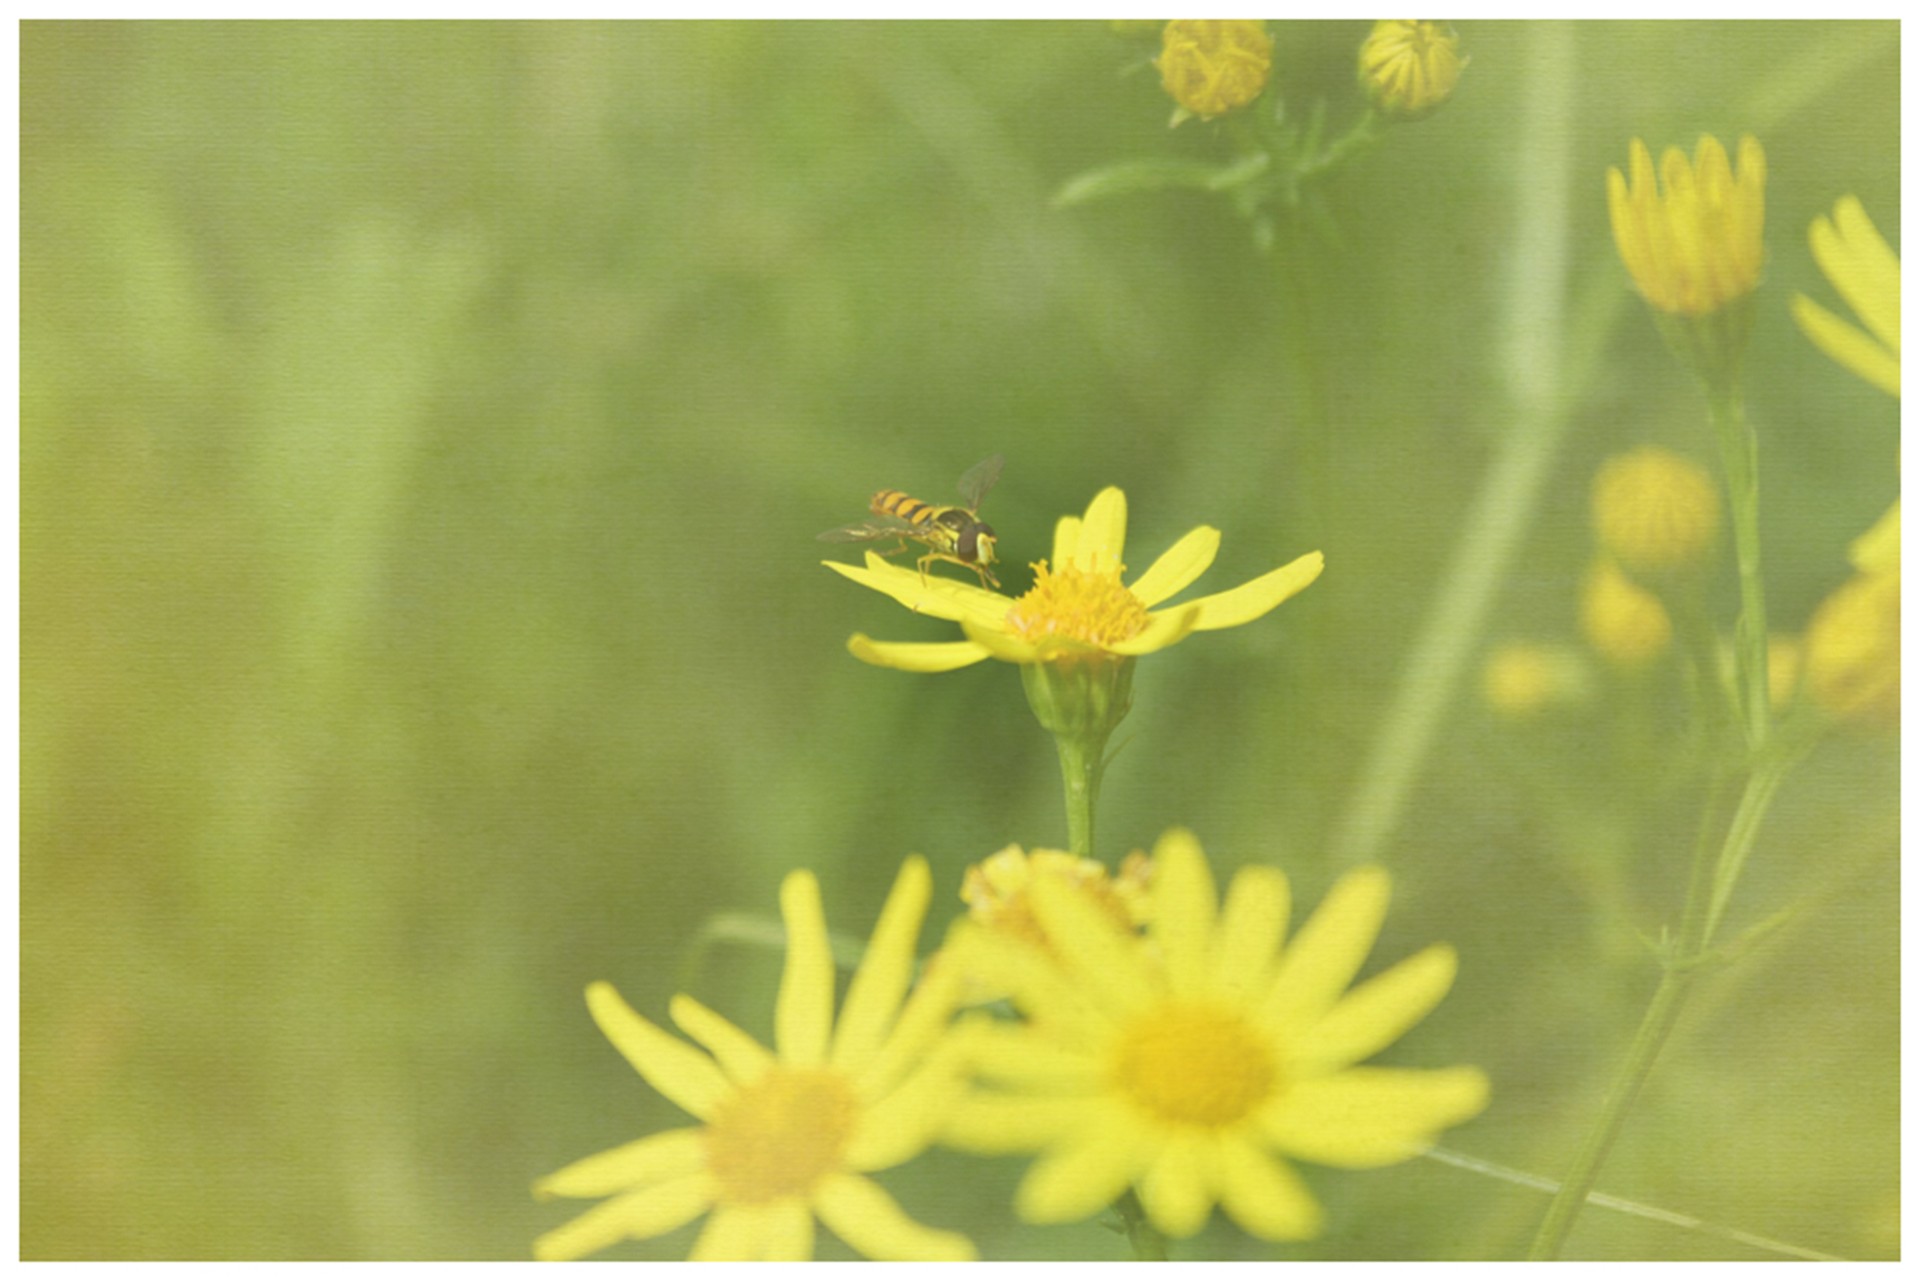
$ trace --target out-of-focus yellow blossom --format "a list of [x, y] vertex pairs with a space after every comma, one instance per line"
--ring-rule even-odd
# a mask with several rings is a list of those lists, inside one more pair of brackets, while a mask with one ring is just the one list
[[854, 656], [875, 665], [917, 672], [945, 672], [990, 658], [1022, 664], [1072, 665], [1077, 662], [1135, 658], [1173, 645], [1191, 633], [1237, 626], [1256, 620], [1313, 582], [1323, 569], [1323, 555], [1315, 551], [1233, 589], [1158, 609], [1210, 567], [1219, 547], [1220, 531], [1204, 525], [1191, 530], [1130, 584], [1122, 584], [1127, 508], [1123, 491], [1109, 487], [1095, 496], [1083, 517], [1063, 516], [1056, 526], [1051, 567], [1041, 561], [1034, 586], [1017, 600], [963, 581], [923, 577], [868, 551], [864, 567], [823, 561], [836, 572], [895, 599], [911, 610], [960, 623], [967, 639], [948, 643], [878, 642], [856, 633], [847, 646]]
[[1896, 572], [1859, 574], [1835, 591], [1817, 608], [1807, 628], [1805, 640], [1805, 681], [1814, 701], [1836, 718], [1880, 725], [1898, 724], [1900, 683], [1900, 575]]
[[1131, 929], [1145, 922], [1148, 903], [1147, 890], [1152, 864], [1139, 850], [1129, 855], [1115, 875], [1096, 860], [1079, 858], [1065, 851], [1037, 848], [1027, 853], [1017, 843], [1001, 850], [965, 871], [960, 893], [972, 919], [989, 931], [1004, 931], [1044, 947], [1044, 937], [1032, 908], [1032, 885], [1038, 879], [1054, 879], [1077, 890], [1118, 925]]
[[1896, 500], [1869, 530], [1858, 537], [1849, 545], [1848, 554], [1850, 563], [1862, 573], [1898, 573], [1900, 568], [1900, 503]]
[[1377, 109], [1387, 116], [1408, 120], [1427, 115], [1451, 99], [1467, 60], [1459, 55], [1459, 39], [1445, 24], [1428, 20], [1377, 20], [1361, 48], [1358, 63], [1359, 82]]
[[1579, 658], [1562, 646], [1510, 640], [1496, 647], [1487, 657], [1482, 674], [1482, 694], [1489, 707], [1500, 715], [1518, 720], [1529, 718], [1550, 707], [1578, 700], [1586, 691], [1587, 675]]
[[1186, 113], [1208, 120], [1254, 101], [1266, 87], [1271, 67], [1272, 42], [1263, 22], [1256, 20], [1169, 20], [1162, 31], [1162, 50], [1156, 61], [1164, 89]]
[[696, 1050], [637, 1014], [603, 981], [587, 988], [588, 1007], [604, 1034], [647, 1081], [703, 1124], [659, 1133], [579, 1161], [535, 1183], [535, 1195], [612, 1198], [534, 1243], [540, 1259], [576, 1259], [624, 1239], [657, 1237], [712, 1211], [690, 1255], [695, 1260], [806, 1260], [813, 1257], [815, 1217], [855, 1250], [882, 1260], [971, 1260], [977, 1253], [966, 1237], [912, 1221], [868, 1173], [898, 1165], [924, 1150], [958, 1090], [956, 1039], [948, 1034], [960, 977], [952, 967], [932, 966], [910, 997], [916, 940], [931, 896], [926, 862], [915, 856], [903, 865], [835, 1024], [834, 968], [816, 879], [805, 869], [789, 874], [780, 893], [789, 946], [775, 1013], [776, 1051], [768, 1050], [723, 1017], [681, 994], [668, 1007], [675, 1023], [707, 1051]]
[[1703, 467], [1671, 451], [1654, 446], [1644, 446], [1606, 460], [1594, 477], [1591, 500], [1593, 526], [1600, 545], [1627, 572], [1654, 574], [1699, 566], [1713, 549], [1720, 529], [1721, 505], [1713, 478]]
[[1626, 577], [1609, 559], [1597, 557], [1583, 583], [1579, 611], [1581, 631], [1594, 650], [1607, 660], [1622, 667], [1636, 667], [1651, 661], [1664, 652], [1672, 640], [1672, 622], [1658, 598]]
[[1148, 934], [1135, 935], [1060, 880], [1040, 879], [1033, 884], [1033, 908], [1049, 947], [964, 925], [954, 944], [1005, 987], [1026, 1023], [980, 1022], [969, 1028], [975, 1071], [988, 1084], [956, 1105], [944, 1138], [955, 1146], [983, 1153], [1040, 1151], [1016, 1194], [1015, 1211], [1030, 1222], [1067, 1222], [1097, 1213], [1133, 1187], [1153, 1225], [1174, 1237], [1197, 1233], [1217, 1202], [1245, 1230], [1268, 1241], [1308, 1238], [1322, 1230], [1322, 1209], [1286, 1158], [1345, 1168], [1376, 1167], [1416, 1157], [1444, 1129], [1478, 1114], [1488, 1098], [1487, 1079], [1471, 1066], [1434, 1070], [1359, 1066], [1425, 1016], [1446, 995], [1457, 966], [1452, 948], [1437, 944], [1348, 991], [1378, 934], [1389, 894], [1389, 877], [1376, 867], [1346, 875], [1296, 936], [1282, 947], [1289, 911], [1288, 880], [1274, 867], [1242, 867], [1220, 905], [1206, 859], [1193, 835], [1174, 829], [1155, 845]]
[[1758, 284], [1763, 263], [1765, 157], [1759, 144], [1751, 135], [1740, 139], [1737, 173], [1718, 139], [1703, 135], [1692, 163], [1679, 148], [1667, 148], [1662, 157], [1658, 184], [1651, 155], [1641, 139], [1631, 141], [1629, 177], [1610, 167], [1607, 177], [1612, 228], [1619, 253], [1640, 293], [1657, 311], [1683, 317], [1703, 317], [1748, 296]]
[[1827, 355], [1874, 386], [1894, 396], [1900, 395], [1900, 301], [1899, 260], [1868, 218], [1859, 199], [1850, 195], [1837, 202], [1831, 218], [1820, 216], [1810, 225], [1809, 238], [1814, 256], [1823, 273], [1866, 328], [1864, 332], [1803, 295], [1796, 295], [1792, 304], [1794, 316], [1807, 337]]

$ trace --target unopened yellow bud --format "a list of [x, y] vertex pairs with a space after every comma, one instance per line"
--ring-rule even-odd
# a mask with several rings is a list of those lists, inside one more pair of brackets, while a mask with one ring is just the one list
[[1691, 162], [1678, 148], [1668, 148], [1662, 156], [1658, 183], [1650, 152], [1639, 138], [1631, 141], [1629, 177], [1612, 168], [1607, 175], [1611, 222], [1618, 250], [1638, 290], [1657, 311], [1694, 318], [1716, 312], [1751, 293], [1759, 282], [1763, 259], [1765, 156], [1758, 142], [1748, 135], [1739, 141], [1737, 174], [1719, 140], [1704, 135]]
[[1900, 576], [1896, 573], [1858, 574], [1823, 601], [1808, 625], [1805, 641], [1805, 677], [1809, 691], [1820, 706], [1836, 718], [1886, 725], [1898, 723], [1900, 672]]
[[1577, 700], [1585, 691], [1587, 675], [1579, 658], [1562, 647], [1517, 641], [1502, 643], [1489, 654], [1482, 672], [1482, 695], [1489, 707], [1500, 715], [1517, 720], [1529, 718], [1552, 706]]
[[1358, 63], [1360, 84], [1376, 108], [1384, 114], [1402, 120], [1417, 119], [1437, 109], [1452, 97], [1467, 59], [1460, 57], [1458, 37], [1444, 24], [1427, 20], [1383, 20], [1375, 22], [1372, 31], [1361, 47]]
[[1653, 445], [1610, 458], [1595, 475], [1591, 500], [1594, 531], [1602, 548], [1630, 573], [1654, 574], [1697, 566], [1707, 558], [1717, 540], [1722, 512], [1714, 480], [1703, 467], [1679, 455]]
[[1582, 632], [1594, 650], [1609, 661], [1623, 667], [1641, 666], [1659, 656], [1672, 641], [1672, 623], [1659, 598], [1629, 580], [1611, 560], [1597, 559], [1583, 582], [1579, 613]]
[[1162, 31], [1162, 52], [1156, 61], [1166, 92], [1187, 112], [1206, 121], [1254, 101], [1265, 88], [1271, 67], [1272, 42], [1262, 22], [1255, 20], [1170, 20]]

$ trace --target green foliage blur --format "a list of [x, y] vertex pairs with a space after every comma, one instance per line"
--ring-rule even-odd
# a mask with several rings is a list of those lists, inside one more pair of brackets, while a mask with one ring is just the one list
[[[858, 664], [845, 639], [946, 640], [956, 635], [820, 568], [855, 551], [814, 541], [887, 486], [943, 502], [968, 464], [1004, 451], [1007, 472], [986, 505], [1017, 594], [1057, 520], [1112, 483], [1128, 491], [1135, 571], [1197, 523], [1224, 531], [1210, 591], [1323, 549], [1325, 577], [1266, 619], [1144, 659], [1101, 802], [1100, 855], [1110, 863], [1177, 823], [1194, 828], [1219, 869], [1276, 862], [1311, 906], [1341, 869], [1328, 850], [1491, 459], [1522, 420], [1510, 391], [1519, 193], [1564, 172], [1572, 298], [1610, 298], [1549, 473], [1473, 653], [1517, 637], [1573, 644], [1591, 473], [1606, 455], [1654, 442], [1717, 466], [1698, 388], [1664, 348], [1613, 254], [1602, 179], [1640, 135], [1654, 148], [1754, 132], [1768, 153], [1767, 253], [1746, 392], [1761, 451], [1769, 610], [1788, 633], [1846, 576], [1845, 547], [1895, 498], [1898, 406], [1816, 352], [1787, 314], [1795, 291], [1841, 308], [1807, 252], [1806, 225], [1850, 192], [1898, 247], [1898, 25], [1595, 23], [1573, 32], [1573, 120], [1553, 156], [1522, 144], [1532, 27], [1460, 23], [1469, 66], [1451, 105], [1388, 136], [1324, 185], [1330, 237], [1266, 259], [1227, 203], [1184, 189], [1054, 208], [1073, 175], [1127, 157], [1223, 158], [1217, 122], [1172, 130], [1149, 50], [1098, 24], [27, 24], [21, 30], [22, 477], [21, 1251], [26, 1258], [515, 1258], [583, 1204], [533, 1202], [530, 1181], [582, 1156], [684, 1121], [602, 1041], [580, 992], [603, 977], [652, 1019], [683, 989], [767, 1038], [780, 950], [702, 936], [716, 913], [774, 920], [781, 876], [815, 868], [835, 931], [864, 938], [903, 855], [925, 852], [937, 880], [928, 948], [955, 909], [962, 869], [1004, 845], [1063, 843], [1058, 764], [1004, 664], [920, 677]], [[1385, 1062], [1484, 1067], [1494, 1102], [1446, 1146], [1552, 1178], [1567, 1164], [1659, 975], [1648, 945], [1673, 923], [1700, 808], [1676, 669], [1627, 680], [1595, 663], [1596, 700], [1519, 725], [1488, 711], [1470, 666], [1379, 850], [1397, 895], [1373, 969], [1444, 938], [1463, 958], [1456, 990]], [[1703, 983], [1597, 1186], [1633, 1200], [1846, 1257], [1898, 1256], [1897, 739], [1856, 732], [1827, 741], [1785, 786], [1732, 908], [1735, 931], [1791, 904], [1788, 921]], [[1216, 1216], [1176, 1257], [1497, 1258], [1521, 1254], [1547, 1202], [1541, 1192], [1420, 1160], [1372, 1173], [1306, 1169], [1332, 1228], [1300, 1247], [1262, 1247]], [[935, 1153], [880, 1178], [920, 1220], [972, 1233], [988, 1258], [1126, 1258], [1125, 1240], [1101, 1224], [1023, 1228], [1008, 1207], [1024, 1162]], [[1350, 117], [1359, 21], [1275, 25], [1277, 84]], [[1718, 1236], [1589, 1208], [1569, 1245], [1577, 1258], [1764, 1258]], [[692, 1228], [614, 1254], [684, 1258]], [[1723, 563], [1712, 607], [1729, 630], [1738, 597]]]

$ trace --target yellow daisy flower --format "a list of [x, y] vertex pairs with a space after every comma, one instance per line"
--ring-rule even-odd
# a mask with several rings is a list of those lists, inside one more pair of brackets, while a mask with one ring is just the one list
[[612, 1198], [536, 1241], [535, 1255], [546, 1260], [579, 1258], [624, 1239], [658, 1237], [712, 1211], [690, 1255], [693, 1260], [806, 1260], [812, 1258], [816, 1217], [847, 1244], [871, 1258], [887, 1260], [972, 1260], [977, 1252], [965, 1237], [915, 1223], [867, 1173], [897, 1165], [924, 1151], [957, 1088], [955, 1039], [943, 1035], [954, 1007], [956, 978], [948, 967], [934, 966], [909, 998], [916, 940], [931, 896], [927, 864], [914, 856], [901, 869], [835, 1024], [833, 966], [817, 881], [808, 870], [793, 871], [781, 886], [781, 903], [789, 944], [775, 1015], [776, 1051], [771, 1052], [727, 1020], [684, 994], [672, 998], [672, 1020], [707, 1052], [698, 1051], [637, 1014], [603, 981], [587, 988], [588, 1007], [601, 1030], [647, 1081], [703, 1124], [659, 1133], [579, 1161], [535, 1183], [535, 1195]]
[[1193, 632], [1220, 629], [1254, 621], [1313, 582], [1323, 568], [1324, 556], [1315, 551], [1234, 589], [1158, 609], [1210, 567], [1219, 547], [1220, 531], [1205, 525], [1192, 530], [1128, 585], [1122, 583], [1127, 510], [1124, 492], [1111, 486], [1097, 494], [1082, 517], [1064, 516], [1057, 524], [1050, 563], [1039, 562], [1033, 587], [1017, 600], [970, 583], [923, 576], [869, 552], [864, 567], [823, 561], [838, 573], [889, 596], [914, 611], [959, 623], [967, 639], [939, 643], [877, 642], [860, 633], [847, 646], [854, 656], [874, 665], [920, 672], [951, 671], [991, 657], [1020, 664], [1063, 663], [1106, 656], [1130, 658], [1167, 648]]
[[1640, 293], [1660, 312], [1689, 317], [1711, 314], [1750, 294], [1758, 286], [1763, 260], [1765, 158], [1759, 143], [1750, 136], [1739, 140], [1737, 170], [1730, 165], [1725, 148], [1712, 136], [1701, 137], [1692, 163], [1678, 148], [1667, 148], [1662, 157], [1658, 184], [1651, 155], [1641, 139], [1631, 141], [1629, 177], [1614, 168], [1607, 175], [1609, 207], [1616, 246]]
[[1827, 355], [1874, 386], [1896, 397], [1900, 395], [1900, 261], [1868, 218], [1858, 198], [1847, 195], [1836, 204], [1832, 217], [1817, 217], [1809, 228], [1810, 247], [1823, 273], [1865, 326], [1865, 333], [1801, 294], [1792, 303], [1794, 316], [1807, 337]]
[[1150, 919], [1145, 938], [1130, 934], [1064, 882], [1042, 877], [1029, 890], [1049, 948], [963, 926], [956, 944], [1007, 988], [1027, 1023], [976, 1021], [967, 1028], [974, 1071], [997, 1088], [977, 1090], [954, 1108], [944, 1141], [980, 1153], [1040, 1151], [1016, 1194], [1016, 1211], [1031, 1223], [1066, 1222], [1091, 1216], [1134, 1187], [1152, 1224], [1173, 1237], [1195, 1234], [1217, 1202], [1245, 1231], [1267, 1240], [1303, 1239], [1321, 1231], [1323, 1211], [1286, 1158], [1345, 1168], [1375, 1167], [1415, 1157], [1443, 1129], [1476, 1115], [1487, 1102], [1488, 1082], [1471, 1066], [1434, 1070], [1356, 1066], [1403, 1034], [1445, 996], [1457, 968], [1453, 949], [1438, 944], [1348, 991], [1382, 924], [1390, 888], [1384, 871], [1366, 868], [1344, 877], [1294, 939], [1282, 946], [1289, 902], [1288, 880], [1274, 867], [1249, 866], [1237, 872], [1221, 907], [1205, 856], [1192, 834], [1175, 829], [1154, 848]]

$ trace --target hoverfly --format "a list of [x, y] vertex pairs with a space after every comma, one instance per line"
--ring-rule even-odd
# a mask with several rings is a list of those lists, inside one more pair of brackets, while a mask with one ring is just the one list
[[905, 550], [909, 539], [930, 549], [916, 562], [924, 580], [933, 561], [951, 562], [976, 572], [984, 586], [1000, 587], [989, 567], [995, 562], [994, 547], [997, 536], [992, 527], [978, 518], [977, 509], [996, 482], [1004, 464], [1004, 455], [996, 454], [971, 467], [959, 480], [957, 487], [964, 505], [931, 505], [898, 490], [887, 489], [876, 492], [870, 500], [871, 518], [821, 533], [818, 539], [831, 542], [865, 542], [896, 538], [899, 545], [879, 554], [890, 557]]

